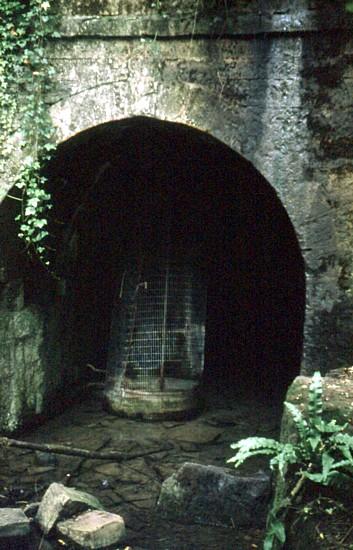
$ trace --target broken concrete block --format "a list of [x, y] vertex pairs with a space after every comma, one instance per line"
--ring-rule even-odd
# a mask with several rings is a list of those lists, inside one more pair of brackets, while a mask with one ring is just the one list
[[72, 519], [60, 522], [57, 525], [58, 532], [69, 540], [85, 549], [96, 549], [105, 547], [119, 542], [125, 534], [125, 526], [123, 518], [119, 515], [103, 511], [94, 510], [82, 514]]
[[29, 520], [21, 509], [17, 508], [0, 508], [0, 540], [4, 538], [20, 537], [24, 537], [29, 534], [30, 528]]
[[184, 463], [180, 469], [163, 482], [157, 506], [162, 516], [177, 521], [184, 521], [202, 524], [233, 526], [253, 526], [260, 527], [264, 525], [270, 496], [270, 476], [262, 472], [251, 476], [236, 475], [230, 469], [192, 463]]
[[74, 488], [67, 487], [58, 483], [52, 483], [45, 493], [41, 502], [36, 516], [36, 520], [45, 534], [48, 534], [58, 521], [69, 518], [79, 513], [88, 509], [95, 509], [102, 510], [103, 506], [96, 498], [89, 494], [78, 490]]

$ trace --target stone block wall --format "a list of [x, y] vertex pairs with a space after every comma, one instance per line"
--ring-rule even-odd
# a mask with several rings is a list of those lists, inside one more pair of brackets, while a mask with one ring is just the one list
[[19, 425], [19, 421], [24, 418], [27, 414], [40, 413], [42, 409], [44, 394], [44, 374], [42, 353], [43, 339], [43, 317], [35, 307], [24, 307], [22, 282], [17, 280], [6, 285], [2, 292], [0, 310], [0, 337], [1, 345], [0, 368], [1, 372], [0, 399], [2, 413], [0, 419], [0, 429], [15, 430]]
[[[352, 136], [353, 59], [352, 18], [344, 10], [344, 2], [300, 0], [291, 2], [285, 0], [261, 1], [212, 1], [162, 0], [155, 5], [139, 1], [102, 0], [98, 2], [73, 0], [57, 3], [62, 37], [48, 45], [51, 60], [56, 69], [56, 77], [47, 99], [59, 143], [99, 123], [141, 115], [188, 124], [211, 134], [239, 152], [254, 164], [274, 188], [286, 209], [295, 228], [306, 264], [307, 300], [302, 372], [310, 373], [319, 368], [324, 372], [353, 362], [353, 301], [352, 209], [353, 189]], [[14, 154], [0, 185], [3, 198], [10, 186], [17, 166], [18, 147], [14, 145]], [[44, 379], [49, 369], [54, 377], [55, 368], [38, 359], [34, 379]], [[33, 341], [38, 341], [44, 317], [30, 309], [36, 331]], [[11, 371], [14, 379], [21, 370], [20, 361], [13, 360]], [[8, 198], [1, 207], [7, 209]]]

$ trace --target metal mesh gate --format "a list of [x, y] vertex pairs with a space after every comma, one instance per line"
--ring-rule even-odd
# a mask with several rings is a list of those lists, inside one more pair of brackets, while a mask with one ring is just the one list
[[113, 314], [108, 366], [108, 375], [115, 392], [126, 390], [141, 390], [149, 392], [187, 391], [197, 385], [202, 373], [204, 361], [205, 322], [206, 308], [206, 289], [198, 271], [194, 266], [179, 262], [166, 260], [156, 265], [146, 266], [142, 269], [128, 269], [122, 277], [117, 304]]

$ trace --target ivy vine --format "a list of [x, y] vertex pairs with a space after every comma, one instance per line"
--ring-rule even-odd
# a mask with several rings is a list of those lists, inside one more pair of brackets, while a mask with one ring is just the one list
[[6, 157], [11, 154], [11, 137], [18, 132], [23, 152], [24, 160], [15, 180], [15, 188], [14, 195], [7, 195], [14, 199], [21, 201], [21, 211], [16, 219], [20, 224], [19, 237], [25, 241], [27, 251], [36, 254], [47, 267], [49, 264], [47, 242], [48, 233], [48, 214], [51, 207], [50, 195], [46, 190], [47, 179], [42, 175], [42, 168], [50, 158], [54, 149], [54, 131], [45, 100], [54, 71], [48, 60], [45, 46], [48, 39], [60, 36], [55, 30], [55, 18], [51, 13], [50, 1], [36, 0], [0, 0], [0, 161], [6, 162]]

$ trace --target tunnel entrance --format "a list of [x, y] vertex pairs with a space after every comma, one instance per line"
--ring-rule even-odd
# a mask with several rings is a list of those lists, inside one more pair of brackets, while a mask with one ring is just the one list
[[66, 284], [61, 299], [62, 338], [67, 362], [76, 368], [89, 364], [105, 369], [108, 358], [109, 336], [117, 290], [126, 268], [126, 259], [133, 253], [137, 261], [153, 256], [171, 235], [176, 255], [192, 251], [207, 289], [205, 361], [203, 377], [204, 386], [221, 392], [230, 387], [266, 395], [281, 393], [299, 372], [301, 359], [305, 293], [303, 261], [295, 233], [287, 214], [273, 189], [249, 162], [221, 142], [204, 133], [181, 124], [164, 122], [142, 116], [121, 121], [107, 123], [83, 132], [61, 144], [47, 170], [54, 201], [50, 232], [55, 236], [56, 268]]

